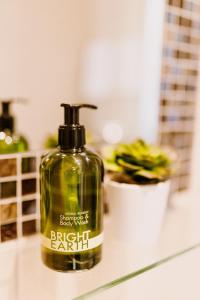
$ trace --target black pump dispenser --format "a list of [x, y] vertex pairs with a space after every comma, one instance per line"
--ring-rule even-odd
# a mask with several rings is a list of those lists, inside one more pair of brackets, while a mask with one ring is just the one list
[[2, 102], [1, 100], [2, 108], [2, 114], [0, 116], [0, 131], [2, 131], [9, 130], [12, 134], [14, 130], [14, 119], [10, 114], [10, 104], [14, 101], [10, 100], [3, 100]]
[[62, 150], [63, 149], [76, 149], [80, 148], [84, 146], [86, 142], [85, 135], [85, 128], [84, 126], [79, 124], [79, 110], [80, 108], [84, 108], [97, 109], [97, 106], [88, 104], [76, 104], [72, 105], [63, 103], [60, 107], [64, 107], [64, 121], [65, 123], [59, 127], [59, 130], [58, 143]]

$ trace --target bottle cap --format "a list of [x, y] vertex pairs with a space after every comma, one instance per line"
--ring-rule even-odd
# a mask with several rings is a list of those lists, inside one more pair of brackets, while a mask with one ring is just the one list
[[64, 125], [59, 126], [58, 143], [62, 150], [63, 149], [67, 149], [80, 148], [84, 146], [86, 142], [85, 135], [85, 128], [84, 126], [79, 124], [79, 109], [84, 108], [97, 109], [97, 106], [88, 104], [76, 104], [72, 105], [63, 103], [60, 107], [64, 107]]

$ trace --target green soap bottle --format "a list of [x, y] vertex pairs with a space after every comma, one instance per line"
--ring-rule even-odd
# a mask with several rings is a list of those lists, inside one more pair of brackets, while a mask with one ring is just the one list
[[96, 265], [101, 259], [103, 234], [102, 231], [102, 218], [103, 212], [102, 208], [101, 187], [103, 179], [103, 165], [102, 161], [98, 155], [88, 150], [84, 147], [85, 143], [85, 127], [79, 124], [79, 109], [84, 107], [89, 108], [96, 109], [96, 106], [84, 104], [78, 105], [60, 104], [65, 110], [65, 124], [59, 127], [58, 149], [46, 155], [42, 160], [40, 168], [41, 184], [41, 228], [42, 240], [41, 245], [42, 259], [45, 265], [54, 270], [65, 272], [76, 271], [90, 269]]
[[6, 154], [19, 152], [23, 152], [28, 150], [28, 143], [25, 137], [16, 134], [14, 130], [14, 118], [10, 113], [10, 104], [15, 101], [9, 99], [1, 101], [2, 107], [2, 112], [0, 116], [0, 154]]

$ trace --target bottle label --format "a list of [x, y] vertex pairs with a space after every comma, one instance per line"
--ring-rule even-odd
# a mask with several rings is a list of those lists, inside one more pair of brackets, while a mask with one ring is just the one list
[[91, 230], [87, 230], [82, 232], [70, 232], [68, 233], [51, 230], [50, 234], [50, 238], [46, 237], [47, 236], [42, 235], [42, 245], [47, 248], [52, 250], [55, 251], [66, 253], [70, 253], [86, 251], [97, 247], [102, 244], [103, 238], [103, 233], [100, 234], [94, 237], [90, 237]]

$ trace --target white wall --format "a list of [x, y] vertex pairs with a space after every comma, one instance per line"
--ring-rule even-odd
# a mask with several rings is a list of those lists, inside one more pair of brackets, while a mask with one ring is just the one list
[[66, 100], [76, 99], [76, 71], [78, 63], [79, 50], [84, 34], [84, 29], [81, 24], [81, 16], [80, 1], [74, 0], [28, 0], [0, 0], [0, 18], [1, 22], [0, 31], [0, 39], [1, 43], [0, 50], [0, 98], [14, 96], [26, 97], [29, 101], [29, 105], [23, 107], [16, 104], [13, 109], [18, 117], [18, 129], [28, 136], [29, 134], [32, 147], [39, 147], [46, 132], [56, 130], [61, 116], [61, 109], [58, 105], [61, 100]]
[[92, 124], [95, 131], [100, 138], [104, 127], [111, 125], [111, 133], [113, 123], [121, 127], [123, 131], [122, 139], [131, 139], [138, 134], [138, 120], [137, 116], [138, 106], [138, 81], [141, 58], [141, 46], [143, 38], [144, 10], [144, 1], [120, 0], [86, 0], [85, 4], [87, 7], [85, 17], [87, 28], [87, 34], [81, 55], [80, 74], [80, 97], [88, 100], [91, 102], [96, 102], [99, 107], [99, 111], [95, 114], [90, 112], [84, 114], [86, 117], [88, 128]]
[[127, 0], [86, 0], [84, 4], [88, 6], [86, 19], [88, 28], [85, 46], [82, 50], [82, 58], [80, 68], [80, 92], [81, 98], [84, 98], [92, 102], [96, 101], [99, 106], [99, 112], [94, 116], [87, 114], [88, 125], [93, 123], [93, 127], [100, 136], [103, 127], [111, 124], [110, 129], [112, 133], [112, 123], [116, 123], [122, 127], [123, 133], [122, 140], [131, 140], [138, 137], [143, 137], [150, 141], [155, 141], [157, 137], [158, 127], [158, 120], [161, 60], [163, 31], [164, 0], [143, 0], [139, 1]]
[[157, 120], [159, 80], [159, 70], [162, 34], [163, 0], [58, 0], [0, 0], [0, 18], [1, 22], [0, 33], [1, 46], [0, 51], [0, 98], [13, 96], [26, 97], [29, 101], [28, 106], [15, 105], [14, 110], [18, 118], [18, 129], [30, 138], [32, 148], [40, 147], [46, 133], [56, 131], [59, 124], [62, 120], [62, 112], [59, 106], [60, 100], [70, 101], [79, 99], [99, 104], [99, 111], [83, 113], [83, 118], [91, 131], [94, 130], [101, 140], [102, 134], [102, 129], [108, 122], [117, 122], [123, 131], [122, 139], [130, 140], [139, 135], [154, 141], [157, 128]]

